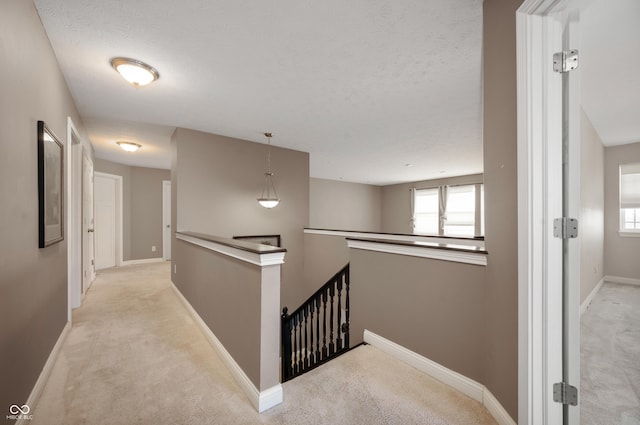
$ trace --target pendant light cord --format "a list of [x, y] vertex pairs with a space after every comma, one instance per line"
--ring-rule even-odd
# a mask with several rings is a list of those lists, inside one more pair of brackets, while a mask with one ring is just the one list
[[264, 133], [268, 140], [267, 156], [268, 162], [268, 173], [271, 174], [270, 163], [270, 155], [271, 157], [270, 147], [271, 133]]

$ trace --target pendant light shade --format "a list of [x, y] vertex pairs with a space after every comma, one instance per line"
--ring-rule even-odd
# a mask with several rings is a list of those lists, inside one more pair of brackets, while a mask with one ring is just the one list
[[265, 177], [264, 185], [262, 191], [261, 196], [257, 199], [260, 205], [264, 207], [269, 209], [273, 208], [279, 204], [279, 198], [273, 180], [274, 173], [271, 172], [270, 163], [270, 142], [272, 135], [271, 133], [264, 133], [268, 140], [267, 153], [268, 171], [264, 173]]

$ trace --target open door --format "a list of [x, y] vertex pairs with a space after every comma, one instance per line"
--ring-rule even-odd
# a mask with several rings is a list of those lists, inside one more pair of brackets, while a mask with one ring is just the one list
[[83, 156], [82, 177], [82, 236], [82, 295], [84, 296], [95, 278], [95, 265], [94, 226], [94, 181], [93, 163], [86, 154]]

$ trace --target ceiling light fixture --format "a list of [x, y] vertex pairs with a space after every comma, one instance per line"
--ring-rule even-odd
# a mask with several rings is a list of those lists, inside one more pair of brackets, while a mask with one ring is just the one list
[[141, 145], [136, 143], [124, 141], [119, 141], [117, 142], [116, 142], [122, 149], [128, 152], [134, 152], [138, 150], [138, 149], [142, 147]]
[[258, 199], [259, 204], [264, 207], [269, 209], [273, 208], [279, 204], [279, 200], [273, 180], [274, 175], [271, 171], [270, 164], [270, 141], [273, 133], [264, 133], [268, 140], [267, 153], [268, 170], [265, 174], [265, 180], [261, 195]]
[[128, 58], [118, 57], [111, 60], [111, 65], [121, 76], [135, 87], [144, 86], [158, 79], [159, 75], [158, 71], [149, 65], [138, 60]]

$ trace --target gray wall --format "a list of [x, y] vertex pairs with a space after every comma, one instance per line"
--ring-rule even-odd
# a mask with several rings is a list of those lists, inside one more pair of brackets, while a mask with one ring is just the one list
[[486, 270], [485, 302], [484, 357], [485, 377], [482, 381], [513, 418], [517, 418], [518, 392], [518, 292], [517, 269], [518, 257], [517, 242], [517, 126], [516, 49], [515, 13], [523, 0], [485, 0], [483, 7], [483, 90], [484, 110], [483, 127], [485, 206], [485, 245], [489, 255]]
[[350, 261], [349, 250], [345, 237], [341, 236], [310, 234], [304, 234], [304, 263], [305, 285], [307, 286], [306, 293], [310, 296], [332, 277], [336, 273]]
[[482, 347], [483, 341], [482, 317], [484, 308], [483, 301], [485, 296], [484, 267], [459, 263], [351, 249], [350, 328], [351, 345], [361, 343], [364, 329], [371, 331], [479, 382], [484, 382]]
[[483, 182], [483, 174], [474, 174], [476, 175], [461, 176], [430, 180], [392, 185], [382, 187], [382, 232], [391, 233], [411, 234], [413, 231], [410, 226], [411, 211], [410, 202], [410, 189], [414, 187], [417, 188], [424, 188], [435, 187], [443, 185], [451, 185], [481, 183]]
[[381, 220], [381, 200], [382, 188], [378, 186], [337, 181], [314, 178], [310, 178], [310, 227], [322, 229], [367, 231], [378, 232], [382, 231]]
[[174, 245], [172, 262], [177, 265], [177, 273], [173, 277], [173, 282], [257, 388], [261, 388], [260, 375], [260, 332], [261, 310], [261, 272], [260, 267], [208, 250], [177, 239]]
[[[123, 261], [156, 258], [161, 258], [163, 253], [162, 234], [162, 181], [171, 179], [169, 170], [130, 166], [95, 158], [93, 170], [123, 177]], [[151, 252], [151, 247], [156, 245], [156, 252]]]
[[[228, 238], [237, 235], [280, 234], [283, 247], [287, 250], [282, 271], [282, 295], [281, 300], [284, 305], [297, 307], [307, 296], [304, 284], [304, 240], [303, 228], [308, 227], [309, 213], [309, 154], [287, 149], [272, 147], [271, 160], [272, 170], [275, 174], [275, 182], [281, 201], [280, 205], [272, 209], [264, 209], [256, 202], [262, 189], [266, 167], [266, 145], [179, 128], [174, 134], [172, 141], [175, 145], [175, 162], [172, 175], [177, 192], [173, 202], [177, 202], [177, 230], [192, 231]], [[174, 259], [177, 250], [172, 247]]]
[[581, 260], [580, 278], [581, 282], [581, 304], [604, 276], [604, 148], [600, 138], [586, 114], [581, 111], [581, 191], [580, 195], [581, 203], [580, 225], [581, 233], [580, 238]]
[[73, 101], [32, 1], [20, 0], [5, 0], [0, 3], [0, 139], [2, 150], [0, 157], [0, 197], [2, 201], [0, 212], [0, 401], [3, 421], [10, 405], [25, 403], [52, 349], [67, 321], [67, 240], [42, 249], [38, 248], [37, 120], [43, 120], [66, 146], [67, 134], [67, 117], [71, 116], [84, 143], [87, 138]]
[[619, 226], [619, 164], [640, 162], [640, 143], [631, 144], [605, 148], [605, 230], [604, 261], [605, 275], [635, 279], [640, 279], [640, 261], [638, 261], [640, 250], [640, 237], [621, 237], [618, 232]]

